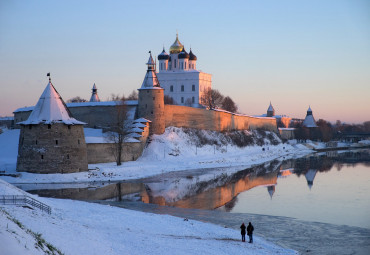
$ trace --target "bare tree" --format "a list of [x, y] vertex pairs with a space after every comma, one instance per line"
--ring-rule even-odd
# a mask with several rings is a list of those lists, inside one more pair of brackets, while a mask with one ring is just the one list
[[201, 97], [201, 103], [210, 109], [221, 108], [222, 106], [222, 102], [224, 98], [224, 96], [217, 90], [209, 88], [207, 88], [203, 93], [203, 94]]
[[192, 106], [192, 100], [189, 98], [187, 98], [185, 102], [185, 106], [190, 106], [188, 107]]
[[73, 103], [82, 102], [86, 102], [88, 101], [78, 96], [77, 96], [75, 97], [74, 97], [70, 99], [67, 100], [66, 103]]
[[108, 97], [107, 101], [118, 101], [125, 100], [125, 96], [124, 95], [120, 96], [119, 94], [115, 94], [113, 93], [109, 96], [111, 97]]
[[128, 133], [129, 126], [128, 117], [128, 113], [127, 106], [125, 102], [126, 101], [123, 96], [119, 101], [115, 100], [116, 102], [115, 109], [113, 113], [112, 120], [109, 131], [107, 136], [108, 140], [113, 143], [112, 152], [116, 160], [117, 165], [122, 165], [122, 157], [123, 145], [125, 141], [125, 138]]
[[127, 100], [138, 100], [138, 92], [135, 90], [133, 90], [130, 95], [125, 99]]
[[176, 104], [173, 98], [167, 95], [164, 95], [164, 104], [175, 105]]
[[227, 96], [223, 99], [222, 104], [222, 109], [223, 109], [230, 112], [237, 112], [238, 108], [234, 101], [228, 96]]

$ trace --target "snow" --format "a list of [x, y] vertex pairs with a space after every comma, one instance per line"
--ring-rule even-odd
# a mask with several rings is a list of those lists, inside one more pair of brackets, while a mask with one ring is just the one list
[[132, 129], [128, 130], [128, 132], [132, 132], [141, 133], [143, 132], [143, 129], [137, 127], [133, 127], [135, 128], [130, 128]]
[[134, 123], [144, 123], [151, 122], [151, 121], [144, 118], [140, 118], [135, 120], [134, 119]]
[[111, 143], [107, 137], [103, 134], [102, 129], [84, 128], [85, 140], [86, 143]]
[[[0, 212], [0, 254], [45, 254], [35, 247], [36, 240], [26, 231], [20, 229], [14, 222], [10, 220], [4, 212], [5, 211], [21, 222], [25, 229], [29, 229], [36, 233], [41, 234], [44, 239], [65, 254], [105, 254], [109, 255], [122, 254], [240, 254], [298, 254], [294, 251], [282, 248], [266, 241], [258, 236], [254, 236], [254, 244], [245, 243], [240, 241], [240, 231], [211, 224], [165, 215], [158, 215], [129, 210], [121, 208], [79, 201], [45, 198], [36, 198], [52, 207], [52, 214], [50, 215], [39, 210], [10, 205], [3, 206], [4, 210]], [[9, 194], [17, 194], [22, 191], [0, 180], [0, 189]]]
[[[1, 176], [1, 178], [11, 183], [73, 183], [80, 182], [125, 180], [142, 178], [167, 172], [198, 169], [227, 167], [226, 171], [231, 174], [239, 170], [276, 159], [297, 157], [312, 153], [312, 150], [301, 144], [280, 144], [275, 146], [269, 145], [263, 146], [267, 149], [264, 152], [260, 146], [250, 146], [242, 148], [229, 144], [214, 146], [215, 145], [196, 146], [197, 142], [190, 134], [187, 134], [180, 128], [171, 127], [166, 129], [165, 133], [161, 135], [153, 135], [151, 143], [146, 147], [141, 157], [136, 161], [124, 162], [120, 167], [113, 163], [90, 164], [88, 169], [95, 169], [88, 172], [83, 172], [67, 174], [37, 174], [22, 172], [18, 178], [7, 176]], [[6, 169], [7, 173], [16, 174], [16, 165], [19, 130], [8, 130], [0, 135], [0, 169]], [[104, 139], [104, 134], [99, 130], [89, 129], [85, 128], [86, 141], [91, 143], [95, 140]], [[207, 133], [208, 138], [214, 140], [220, 139], [214, 133]], [[1, 146], [6, 143], [8, 146]]]
[[317, 126], [314, 119], [313, 115], [307, 115], [304, 121], [303, 122], [303, 126], [311, 128], [309, 127], [317, 127]]
[[[98, 102], [86, 102], [68, 103], [66, 104], [68, 108], [74, 107], [78, 107], [99, 106], [113, 106], [117, 105], [120, 101], [106, 101], [100, 102], [102, 101]], [[16, 109], [13, 113], [22, 112], [32, 111], [35, 107], [36, 106], [32, 106], [28, 107], [25, 107]], [[125, 104], [129, 106], [134, 106], [138, 105], [138, 101], [136, 100], [127, 100], [126, 99]]]
[[38, 102], [27, 120], [19, 123], [18, 124], [28, 125], [33, 124], [38, 124], [42, 123], [46, 124], [59, 123], [63, 123], [68, 125], [81, 124], [87, 124], [77, 120], [70, 116], [69, 112], [64, 103], [61, 97], [55, 89], [53, 85], [49, 82], [41, 96]]
[[139, 123], [134, 123], [130, 126], [133, 127], [140, 128], [144, 128], [147, 126], [145, 124]]
[[0, 117], [0, 120], [14, 120], [14, 117], [13, 117], [7, 116], [9, 117]]

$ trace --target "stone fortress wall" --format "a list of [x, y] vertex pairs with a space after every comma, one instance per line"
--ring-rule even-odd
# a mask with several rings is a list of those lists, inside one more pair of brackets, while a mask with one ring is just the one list
[[193, 128], [200, 129], [217, 131], [248, 130], [262, 128], [276, 133], [277, 131], [276, 119], [268, 117], [256, 117], [215, 110], [209, 110], [176, 105], [165, 105], [165, 126], [167, 127], [171, 126]]

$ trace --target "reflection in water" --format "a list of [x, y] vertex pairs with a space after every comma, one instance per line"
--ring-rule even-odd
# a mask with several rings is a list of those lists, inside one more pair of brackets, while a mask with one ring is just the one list
[[[230, 212], [250, 212], [264, 214], [273, 214], [273, 208], [268, 209], [272, 204], [276, 207], [287, 207], [292, 206], [292, 214], [298, 204], [303, 206], [305, 200], [310, 199], [316, 194], [317, 188], [313, 191], [315, 180], [320, 173], [336, 172], [332, 169], [340, 170], [349, 165], [353, 167], [360, 164], [366, 167], [370, 167], [370, 157], [369, 150], [358, 150], [342, 152], [333, 151], [312, 155], [308, 157], [293, 160], [281, 161], [275, 160], [262, 165], [231, 173], [224, 169], [201, 171], [194, 171], [185, 177], [175, 173], [166, 174], [156, 177], [145, 179], [143, 183], [119, 183], [94, 187], [34, 190], [29, 192], [43, 196], [87, 200], [95, 200], [136, 201], [183, 208], [206, 209], [210, 210], [217, 208]], [[316, 203], [324, 203], [317, 208], [323, 208], [330, 202], [319, 200], [333, 190], [325, 190], [309, 203], [310, 208]], [[351, 178], [345, 177], [342, 172], [338, 179], [329, 179], [322, 187], [333, 182], [345, 181]], [[303, 189], [300, 176], [304, 176], [308, 189]], [[275, 215], [288, 215], [283, 211]], [[346, 187], [345, 192], [351, 192], [351, 188]], [[369, 211], [369, 207], [360, 209]], [[252, 211], [257, 209], [261, 206], [260, 211]], [[259, 194], [261, 188], [265, 191]], [[299, 217], [294, 215], [291, 217]]]

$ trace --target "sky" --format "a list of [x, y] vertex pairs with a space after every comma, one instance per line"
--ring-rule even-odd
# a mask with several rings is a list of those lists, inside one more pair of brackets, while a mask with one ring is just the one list
[[157, 56], [165, 46], [167, 53], [178, 32], [180, 41], [188, 51], [190, 47], [198, 59], [196, 68], [212, 75], [212, 87], [233, 98], [242, 113], [253, 115], [266, 113], [271, 100], [277, 114], [303, 119], [310, 105], [315, 118], [334, 122], [338, 120], [350, 123], [360, 123], [370, 120], [370, 0], [304, 0], [300, 1], [290, 0], [270, 1], [264, 0], [224, 1], [81, 1], [52, 1], [0, 0], [0, 116], [11, 116], [13, 111], [21, 107], [35, 105], [48, 82], [46, 75], [49, 71], [54, 85], [65, 101], [77, 95], [88, 100], [91, 95], [91, 88], [95, 82], [100, 98], [105, 101], [113, 94], [127, 95], [140, 87], [145, 75], [149, 49]]

